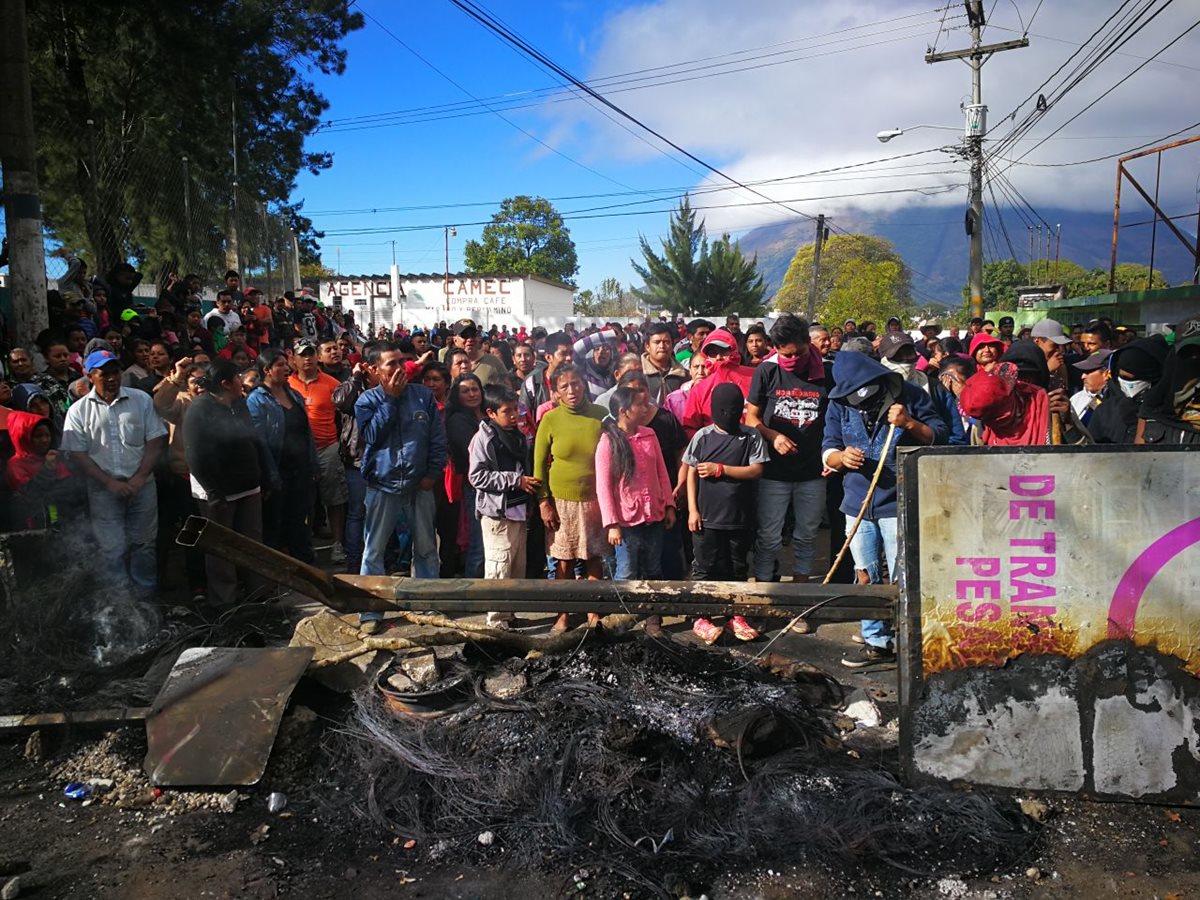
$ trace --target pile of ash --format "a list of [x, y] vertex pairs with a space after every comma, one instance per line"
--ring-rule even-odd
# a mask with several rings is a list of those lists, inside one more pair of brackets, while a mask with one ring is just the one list
[[[583, 865], [603, 867], [657, 891], [672, 872], [704, 870], [732, 857], [762, 864], [810, 859], [857, 864], [886, 863], [910, 872], [983, 872], [1009, 863], [1028, 848], [1037, 830], [1009, 799], [932, 787], [906, 788], [885, 768], [856, 759], [841, 743], [836, 725], [842, 692], [836, 681], [806, 666], [793, 669], [790, 681], [724, 654], [670, 642], [643, 639], [614, 645], [588, 643], [566, 658], [492, 660], [451, 674], [466, 694], [443, 715], [422, 719], [400, 712], [375, 689], [361, 689], [347, 721], [330, 742], [333, 776], [354, 813], [404, 840], [413, 840], [433, 858], [501, 862], [516, 865]], [[508, 699], [499, 700], [489, 686], [506, 682]]]

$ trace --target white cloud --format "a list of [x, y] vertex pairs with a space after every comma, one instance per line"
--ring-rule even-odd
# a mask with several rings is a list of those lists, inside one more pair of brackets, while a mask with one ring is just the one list
[[[811, 59], [637, 91], [610, 93], [613, 101], [692, 152], [743, 182], [813, 171], [929, 148], [959, 140], [958, 131], [917, 130], [882, 146], [873, 137], [878, 130], [922, 123], [961, 127], [960, 103], [970, 100], [969, 67], [958, 61], [926, 65], [923, 52], [939, 31], [933, 3], [821, 3], [790, 0], [661, 0], [629, 7], [610, 16], [588, 43], [593, 48], [588, 78], [725, 55], [746, 48], [769, 48], [747, 56], [772, 54], [747, 66], [801, 54]], [[1198, 117], [1191, 101], [1197, 69], [1187, 67], [1200, 56], [1199, 28], [1162, 55], [1184, 66], [1151, 64], [1030, 155], [1028, 162], [1070, 161], [1117, 152], [1182, 128]], [[1117, 7], [1116, 1], [1079, 0], [1068, 4], [1044, 3], [1033, 26], [1030, 48], [996, 54], [984, 67], [983, 84], [993, 138], [1009, 131], [1003, 118], [1076, 49], [1068, 41], [1082, 41]], [[1124, 47], [1123, 53], [1102, 65], [1048, 113], [1031, 137], [1049, 134], [1115, 82], [1195, 21], [1194, 4], [1173, 4]], [[1111, 206], [1116, 161], [1063, 168], [1013, 167], [1008, 176], [1034, 205], [1100, 209]], [[564, 151], [592, 159], [650, 160], [658, 152], [579, 102], [546, 106]], [[760, 188], [775, 200], [965, 183], [966, 165], [936, 154], [892, 164], [933, 163], [925, 171], [957, 169], [957, 173], [922, 177], [903, 169], [903, 177], [859, 178], [849, 173]], [[965, 188], [930, 197], [911, 192], [795, 203], [802, 211], [835, 213], [840, 208], [889, 209], [918, 202], [963, 205]], [[1180, 206], [1195, 210], [1197, 147], [1164, 156], [1162, 193]], [[985, 42], [999, 42], [1020, 36], [1020, 15], [1028, 20], [1036, 4], [1029, 0], [995, 4]], [[788, 214], [774, 206], [707, 211], [710, 231], [776, 220]], [[965, 48], [970, 38], [961, 4], [952, 3], [937, 49]], [[723, 191], [695, 201], [699, 204], [756, 201], [744, 191]], [[677, 184], [701, 186], [724, 182], [679, 168]], [[1019, 143], [1018, 156], [1037, 141]], [[1153, 163], [1141, 167], [1153, 179]]]

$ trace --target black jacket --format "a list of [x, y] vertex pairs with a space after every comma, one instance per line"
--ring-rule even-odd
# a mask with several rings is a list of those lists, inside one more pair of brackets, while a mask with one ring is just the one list
[[355, 414], [355, 405], [358, 399], [367, 388], [366, 376], [362, 373], [352, 374], [349, 379], [340, 384], [332, 393], [332, 401], [338, 413], [338, 428], [340, 452], [344, 465], [357, 468], [361, 465], [362, 451], [362, 444]]
[[184, 424], [185, 458], [190, 472], [211, 498], [226, 498], [262, 487], [264, 467], [262, 457], [267, 451], [263, 441], [259, 438], [244, 402], [237, 400], [230, 408], [209, 394], [203, 394], [191, 402]]

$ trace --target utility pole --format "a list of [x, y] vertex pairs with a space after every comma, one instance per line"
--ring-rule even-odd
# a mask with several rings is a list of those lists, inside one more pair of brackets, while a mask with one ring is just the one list
[[996, 52], [1026, 47], [1030, 44], [1027, 38], [986, 45], [981, 43], [982, 29], [986, 23], [982, 0], [964, 0], [972, 37], [971, 48], [939, 53], [927, 52], [925, 59], [929, 64], [955, 59], [965, 60], [972, 70], [972, 102], [966, 109], [966, 147], [970, 163], [969, 211], [967, 219], [967, 232], [970, 238], [969, 277], [971, 317], [983, 317], [983, 140], [986, 133], [986, 107], [982, 102], [981, 71], [984, 63]]
[[238, 195], [239, 191], [239, 178], [236, 111], [236, 80], [231, 93], [231, 121], [233, 188], [232, 203], [232, 247], [226, 249], [227, 265], [233, 262], [230, 267], [242, 275], [242, 264], [239, 205]]
[[9, 280], [14, 318], [13, 329], [18, 342], [31, 347], [35, 336], [48, 326], [45, 262], [33, 124], [30, 70], [26, 30], [25, 0], [0, 0], [0, 167], [3, 173], [3, 196], [9, 257]]
[[814, 243], [813, 272], [807, 309], [807, 318], [810, 324], [814, 321], [816, 313], [816, 305], [819, 287], [820, 262], [823, 245], [828, 236], [828, 230], [825, 225], [825, 214], [819, 214], [816, 221], [816, 235]]
[[448, 313], [450, 307], [449, 292], [449, 240], [450, 236], [457, 236], [456, 228], [452, 226], [444, 226], [444, 233], [445, 260], [444, 281], [445, 306]]

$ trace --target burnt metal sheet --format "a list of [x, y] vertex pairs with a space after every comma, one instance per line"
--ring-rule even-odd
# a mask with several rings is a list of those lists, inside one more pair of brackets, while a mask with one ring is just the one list
[[928, 448], [902, 453], [900, 482], [901, 590], [901, 748], [905, 772], [911, 780], [963, 781], [1000, 787], [1067, 791], [1098, 797], [1200, 805], [1200, 481], [1194, 475], [1199, 458], [1185, 448], [1099, 446], [1079, 448]]
[[159, 693], [146, 723], [148, 749], [143, 768], [154, 784], [162, 786], [252, 785], [262, 777], [287, 701], [311, 659], [312, 648], [213, 648], [188, 648], [180, 656]]

